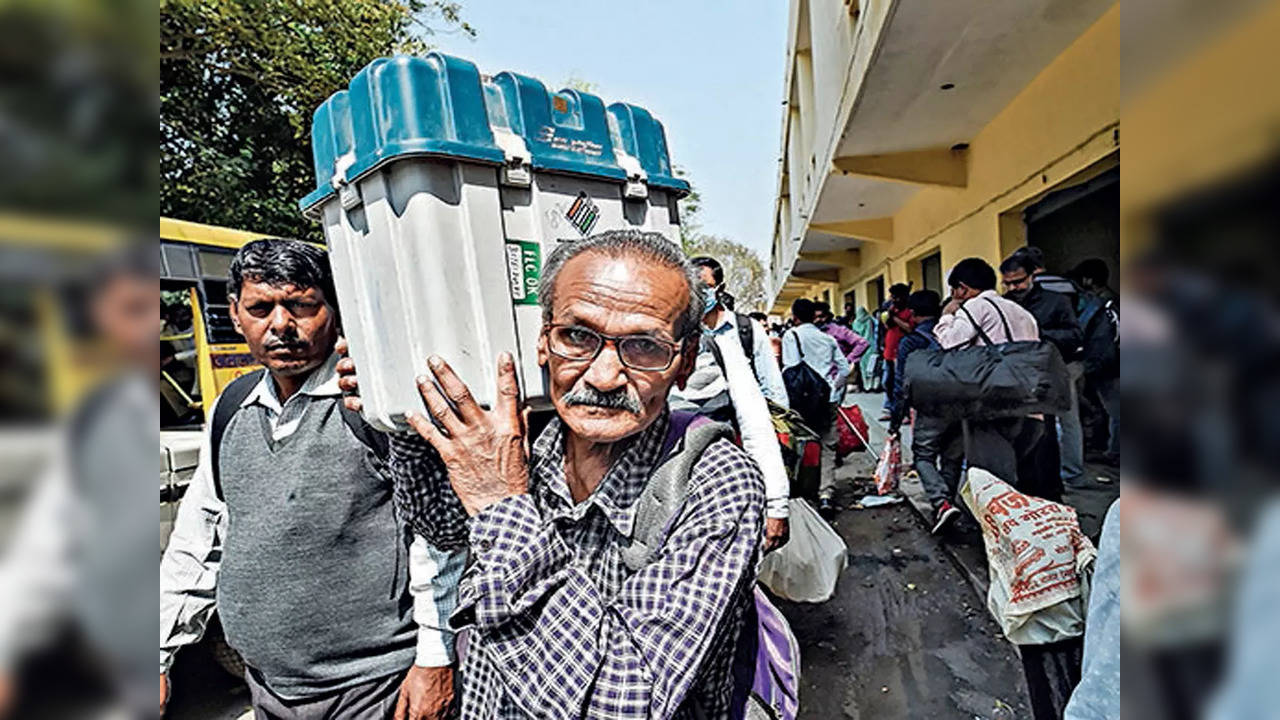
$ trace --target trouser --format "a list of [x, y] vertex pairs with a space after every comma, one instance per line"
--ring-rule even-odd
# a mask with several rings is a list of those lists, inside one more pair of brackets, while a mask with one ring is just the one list
[[838, 436], [838, 430], [836, 420], [836, 404], [831, 404], [830, 409], [831, 420], [820, 438], [820, 465], [819, 498], [832, 498], [835, 491], [835, 450], [831, 448], [836, 443]]
[[935, 511], [945, 501], [950, 503], [958, 490], [964, 457], [963, 435], [959, 423], [947, 421], [937, 417], [917, 413], [912, 429], [912, 449], [913, 465], [919, 476], [922, 488]]
[[1083, 365], [1079, 362], [1072, 362], [1067, 364], [1070, 388], [1070, 406], [1068, 411], [1058, 417], [1060, 455], [1061, 459], [1060, 472], [1062, 481], [1072, 481], [1084, 475], [1083, 431], [1080, 419], [1079, 394], [1083, 371]]
[[969, 466], [981, 468], [1016, 487], [1020, 484], [1019, 470], [1022, 469], [1027, 476], [1024, 481], [1030, 480], [1035, 467], [1035, 453], [1046, 424], [1040, 419], [1027, 417], [1015, 417], [992, 420], [963, 422], [965, 455]]
[[250, 668], [246, 668], [245, 676], [250, 692], [250, 699], [256, 720], [326, 720], [334, 717], [343, 720], [385, 720], [393, 717], [399, 694], [399, 689], [407, 670], [366, 682], [351, 688], [311, 699], [287, 700], [279, 697], [266, 686], [256, 672]]
[[1063, 497], [1063, 479], [1060, 473], [1061, 462], [1059, 441], [1056, 431], [1057, 424], [1054, 417], [1046, 415], [1042, 422], [1029, 418], [1028, 422], [1040, 426], [1042, 431], [1036, 440], [1030, 453], [1019, 461], [1017, 471], [1018, 479], [1014, 486], [1021, 492], [1055, 502], [1061, 502]]
[[1096, 380], [1094, 384], [1099, 400], [1108, 416], [1108, 425], [1109, 435], [1107, 447], [1107, 453], [1114, 457], [1119, 455], [1119, 412], [1120, 398], [1117, 377], [1104, 380]]
[[1033, 720], [1058, 720], [1062, 718], [1068, 701], [1081, 676], [1083, 637], [1077, 637], [1042, 645], [1020, 645], [1019, 649], [1026, 679]]
[[887, 412], [890, 408], [890, 403], [892, 394], [894, 373], [896, 362], [891, 360], [885, 359], [883, 365], [883, 374], [882, 379], [883, 385], [882, 389], [885, 393], [885, 399], [883, 405], [883, 409]]

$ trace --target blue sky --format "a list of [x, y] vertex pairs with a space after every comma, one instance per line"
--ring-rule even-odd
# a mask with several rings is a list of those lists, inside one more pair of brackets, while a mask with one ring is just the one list
[[752, 248], [767, 262], [770, 247], [779, 140], [787, 13], [787, 0], [643, 0], [631, 3], [577, 2], [570, 0], [461, 0], [464, 19], [478, 30], [474, 40], [460, 33], [439, 33], [428, 40], [440, 50], [474, 61], [488, 75], [508, 69], [537, 77], [556, 90], [570, 77], [592, 82], [605, 103], [623, 100], [645, 107], [664, 123], [673, 162], [685, 168], [703, 196], [703, 231], [728, 237]]

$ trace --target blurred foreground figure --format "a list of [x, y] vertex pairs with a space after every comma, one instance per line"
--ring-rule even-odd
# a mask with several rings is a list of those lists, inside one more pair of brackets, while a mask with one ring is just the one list
[[[49, 709], [31, 706], [42, 699], [55, 698], [62, 713], [92, 708], [125, 708], [132, 714], [155, 712], [151, 636], [156, 608], [154, 555], [155, 551], [154, 480], [158, 419], [155, 380], [158, 370], [159, 297], [155, 246], [147, 243], [110, 259], [95, 279], [88, 298], [88, 314], [106, 346], [114, 372], [78, 408], [67, 427], [63, 447], [35, 489], [0, 570], [0, 712], [24, 716]], [[25, 657], [52, 651], [61, 656], [88, 657], [88, 670], [100, 692], [94, 694], [74, 673], [21, 673]], [[55, 640], [63, 640], [62, 647], [49, 647]]]

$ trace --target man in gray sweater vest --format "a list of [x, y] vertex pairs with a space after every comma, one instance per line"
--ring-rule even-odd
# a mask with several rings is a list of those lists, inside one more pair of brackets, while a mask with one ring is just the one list
[[297, 241], [263, 240], [244, 245], [231, 264], [229, 290], [232, 320], [265, 370], [238, 379], [226, 387], [213, 409], [198, 468], [181, 507], [161, 565], [161, 705], [168, 699], [167, 672], [179, 647], [199, 641], [216, 606], [229, 644], [243, 656], [254, 709], [258, 718], [439, 718], [446, 712], [453, 699], [453, 639], [445, 623], [456, 602], [456, 588], [466, 553], [439, 551], [409, 533], [394, 511], [392, 483], [385, 462], [385, 440], [343, 405], [335, 371], [338, 328], [328, 257], [319, 249]]

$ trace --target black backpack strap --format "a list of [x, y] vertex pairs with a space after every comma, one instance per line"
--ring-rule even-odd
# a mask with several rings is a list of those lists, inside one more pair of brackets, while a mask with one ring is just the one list
[[959, 309], [964, 312], [976, 330], [975, 336], [969, 340], [968, 344], [973, 345], [979, 337], [988, 345], [994, 345], [990, 338], [965, 306], [961, 304]]
[[735, 318], [737, 326], [737, 334], [745, 355], [748, 360], [751, 364], [754, 373], [754, 323], [749, 317], [740, 313], [735, 313]]
[[998, 316], [999, 316], [1009, 342], [1014, 341], [1010, 327], [1004, 314], [1000, 309], [997, 303], [989, 298], [984, 298], [996, 311]]
[[266, 369], [260, 369], [235, 379], [226, 386], [218, 399], [210, 427], [210, 459], [215, 495], [220, 502], [224, 499], [220, 473], [220, 451], [222, 438], [231, 419], [240, 410], [241, 405], [264, 375]]
[[347, 407], [341, 398], [339, 398], [339, 410], [344, 422], [355, 437], [373, 452], [378, 459], [385, 461], [389, 454], [389, 439], [387, 435], [377, 430], [367, 423], [359, 412], [351, 410]]

